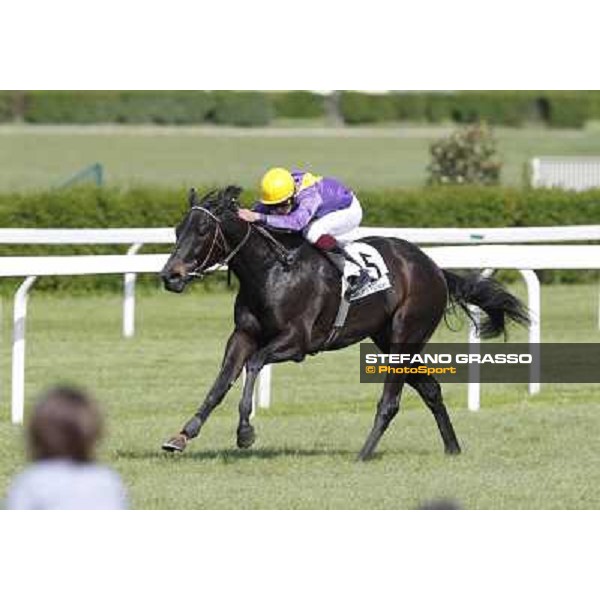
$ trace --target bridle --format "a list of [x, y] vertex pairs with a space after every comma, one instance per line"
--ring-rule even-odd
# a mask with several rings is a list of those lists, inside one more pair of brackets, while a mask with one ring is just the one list
[[242, 240], [232, 249], [225, 236], [222, 229], [222, 223], [220, 219], [205, 207], [196, 205], [191, 207], [191, 210], [197, 210], [202, 211], [210, 217], [215, 223], [215, 228], [209, 249], [201, 263], [192, 270], [187, 273], [187, 277], [192, 278], [202, 278], [206, 272], [205, 265], [209, 262], [216, 247], [220, 244], [221, 250], [226, 254], [225, 258], [211, 266], [211, 270], [227, 265], [238, 253], [244, 246], [248, 240], [252, 231], [251, 223], [247, 223], [247, 230]]
[[[209, 210], [203, 206], [197, 205], [193, 205], [190, 210], [198, 210], [203, 212], [209, 216], [215, 223], [215, 228], [209, 249], [204, 258], [200, 263], [187, 273], [187, 278], [202, 278], [206, 272], [211, 272], [222, 266], [227, 266], [230, 261], [237, 255], [247, 242], [253, 230], [259, 233], [272, 246], [278, 260], [287, 268], [292, 264], [292, 256], [284, 245], [276, 239], [263, 227], [255, 223], [246, 222], [247, 229], [243, 239], [232, 249], [223, 232], [221, 220]], [[225, 258], [219, 261], [207, 269], [205, 267], [210, 260], [217, 245], [226, 254]]]

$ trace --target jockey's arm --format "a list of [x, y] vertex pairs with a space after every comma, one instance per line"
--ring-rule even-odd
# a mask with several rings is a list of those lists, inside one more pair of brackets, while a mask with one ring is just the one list
[[310, 222], [316, 213], [322, 201], [319, 193], [315, 190], [311, 190], [311, 194], [300, 194], [297, 201], [297, 205], [289, 214], [283, 215], [267, 214], [261, 213], [260, 221], [270, 227], [295, 231], [303, 230]]

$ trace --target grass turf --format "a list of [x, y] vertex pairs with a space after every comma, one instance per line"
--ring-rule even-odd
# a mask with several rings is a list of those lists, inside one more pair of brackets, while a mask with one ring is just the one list
[[[107, 183], [115, 185], [144, 184], [166, 186], [237, 183], [247, 187], [256, 185], [260, 174], [270, 166], [278, 164], [309, 168], [321, 173], [334, 175], [360, 189], [421, 185], [425, 182], [429, 143], [448, 132], [448, 128], [421, 128], [417, 127], [339, 130], [335, 129], [249, 130], [140, 127], [23, 127], [11, 125], [0, 127], [0, 190], [5, 191], [46, 188], [60, 184], [81, 168], [99, 161], [106, 167]], [[521, 185], [524, 164], [536, 155], [579, 154], [596, 154], [600, 143], [600, 128], [591, 126], [583, 130], [514, 129], [498, 128], [497, 133], [500, 153], [504, 162], [502, 182], [509, 185]]]
[[[27, 343], [27, 402], [39, 389], [61, 380], [84, 384], [96, 393], [108, 417], [108, 433], [100, 457], [121, 473], [130, 491], [133, 508], [412, 508], [428, 498], [455, 497], [467, 508], [597, 508], [600, 485], [600, 410], [598, 386], [543, 386], [540, 396], [528, 397], [525, 385], [483, 386], [483, 409], [475, 414], [466, 410], [466, 386], [446, 384], [444, 392], [464, 453], [457, 458], [446, 458], [432, 417], [413, 392], [405, 392], [402, 410], [382, 440], [375, 460], [359, 464], [354, 459], [370, 428], [380, 385], [358, 385], [358, 347], [312, 358], [301, 364], [280, 365], [274, 369], [273, 406], [255, 416], [258, 439], [251, 451], [235, 450], [235, 433], [240, 385], [236, 385], [200, 435], [180, 457], [162, 454], [159, 444], [190, 416], [215, 376], [231, 322], [232, 294], [224, 292], [184, 294], [149, 293], [138, 298], [138, 330], [133, 340], [120, 338], [120, 295], [71, 298], [33, 293], [30, 301]], [[600, 341], [595, 321], [597, 289], [592, 285], [555, 286], [543, 288], [543, 341]], [[2, 399], [0, 406], [0, 496], [12, 477], [24, 464], [21, 428], [9, 425], [10, 301], [4, 300], [1, 359]], [[463, 341], [467, 332], [452, 333], [442, 327], [437, 339]], [[512, 339], [524, 339], [523, 332]]]

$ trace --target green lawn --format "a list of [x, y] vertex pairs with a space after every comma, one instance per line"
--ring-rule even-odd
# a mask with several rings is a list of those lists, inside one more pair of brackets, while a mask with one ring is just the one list
[[[81, 168], [98, 161], [105, 166], [108, 183], [118, 185], [150, 184], [168, 186], [238, 183], [247, 186], [255, 186], [260, 174], [271, 165], [286, 165], [310, 168], [318, 172], [336, 175], [353, 186], [362, 189], [420, 185], [425, 181], [429, 142], [448, 132], [449, 128], [379, 128], [342, 130], [329, 128], [312, 129], [308, 128], [251, 130], [186, 128], [128, 127], [45, 127], [3, 126], [0, 130], [0, 190], [22, 190], [47, 187], [59, 184]], [[576, 154], [600, 154], [600, 128], [589, 127], [584, 130], [571, 131], [536, 129], [497, 129], [499, 148], [504, 161], [503, 184], [521, 184], [523, 165], [535, 155]]]
[[[596, 386], [544, 386], [540, 396], [528, 397], [525, 385], [483, 386], [483, 409], [478, 413], [467, 412], [465, 385], [445, 385], [445, 393], [464, 454], [456, 458], [445, 458], [433, 418], [412, 392], [406, 393], [402, 409], [381, 443], [376, 459], [363, 465], [354, 460], [371, 424], [380, 386], [359, 383], [357, 348], [311, 358], [304, 363], [278, 366], [274, 369], [273, 407], [256, 415], [257, 441], [252, 451], [235, 450], [236, 415], [240, 389], [238, 384], [183, 456], [163, 455], [159, 444], [190, 416], [216, 373], [231, 320], [232, 295], [224, 292], [183, 294], [149, 293], [138, 298], [138, 332], [132, 341], [120, 338], [120, 296], [63, 297], [33, 293], [30, 301], [27, 344], [27, 397], [51, 383], [63, 380], [85, 384], [97, 394], [107, 414], [109, 428], [101, 458], [118, 470], [128, 484], [134, 508], [412, 508], [425, 499], [447, 495], [459, 499], [467, 508], [599, 508], [600, 478], [600, 389]], [[543, 289], [543, 340], [548, 341], [600, 341], [596, 321], [597, 286], [590, 285], [556, 286]], [[0, 497], [12, 476], [24, 463], [20, 428], [9, 425], [9, 393], [10, 301], [4, 300], [2, 326], [0, 428]], [[463, 341], [467, 333], [442, 330], [439, 339]]]

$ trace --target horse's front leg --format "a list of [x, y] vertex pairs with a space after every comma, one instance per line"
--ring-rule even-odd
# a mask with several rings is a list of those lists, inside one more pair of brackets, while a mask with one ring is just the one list
[[251, 371], [247, 369], [245, 382], [241, 399], [239, 405], [239, 421], [237, 431], [237, 446], [243, 449], [248, 448], [253, 445], [255, 438], [255, 432], [254, 428], [250, 423], [250, 418], [253, 406], [253, 396], [255, 383], [260, 371]]
[[184, 450], [189, 440], [197, 436], [202, 426], [206, 421], [211, 413], [222, 400], [238, 377], [246, 361], [256, 351], [256, 343], [254, 337], [242, 330], [235, 330], [229, 339], [219, 374], [204, 401], [200, 406], [195, 414], [184, 426], [180, 433], [163, 444], [163, 450], [180, 452]]
[[255, 428], [249, 423], [253, 404], [253, 393], [256, 380], [261, 370], [265, 364], [283, 362], [290, 360], [301, 360], [305, 354], [305, 349], [301, 347], [300, 337], [295, 330], [287, 330], [272, 340], [266, 345], [258, 350], [251, 356], [246, 365], [246, 379], [241, 400], [239, 404], [239, 422], [237, 432], [237, 444], [239, 448], [248, 448], [255, 442]]

